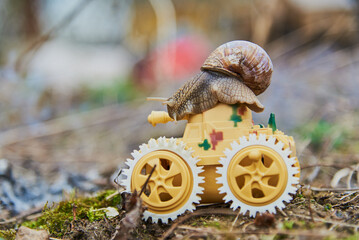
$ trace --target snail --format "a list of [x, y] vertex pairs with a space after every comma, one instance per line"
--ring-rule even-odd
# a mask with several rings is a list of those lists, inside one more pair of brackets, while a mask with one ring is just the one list
[[169, 98], [147, 98], [150, 100], [159, 100], [166, 104], [169, 116], [175, 120], [180, 120], [189, 114], [196, 114], [201, 113], [212, 108], [219, 102], [227, 104], [233, 104], [240, 103], [245, 105], [255, 112], [260, 112], [264, 110], [264, 106], [261, 104], [256, 96], [264, 92], [270, 84], [273, 67], [272, 63], [267, 53], [259, 46], [253, 43], [246, 41], [231, 41], [220, 46], [212, 52], [206, 60], [201, 68], [201, 72], [188, 81]]

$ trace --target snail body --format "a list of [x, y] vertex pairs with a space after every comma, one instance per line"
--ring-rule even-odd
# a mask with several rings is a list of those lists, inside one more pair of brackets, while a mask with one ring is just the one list
[[255, 112], [260, 112], [264, 110], [264, 106], [261, 104], [256, 96], [264, 92], [270, 84], [273, 67], [272, 63], [267, 53], [260, 47], [253, 43], [245, 41], [232, 41], [220, 46], [213, 52], [209, 56], [201, 68], [201, 72], [187, 82], [169, 98], [163, 103], [167, 105], [168, 115], [175, 120], [180, 120], [189, 114], [197, 114], [213, 108], [219, 102], [230, 104], [240, 103], [245, 105]]

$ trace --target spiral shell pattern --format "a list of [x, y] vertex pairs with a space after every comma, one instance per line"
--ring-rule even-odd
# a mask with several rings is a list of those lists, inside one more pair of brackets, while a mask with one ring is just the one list
[[217, 72], [221, 72], [228, 75], [233, 76], [239, 79], [257, 95], [258, 95], [264, 92], [270, 84], [273, 67], [271, 60], [265, 50], [256, 44], [246, 41], [231, 41], [220, 46], [208, 56], [201, 69], [204, 70], [208, 70]]

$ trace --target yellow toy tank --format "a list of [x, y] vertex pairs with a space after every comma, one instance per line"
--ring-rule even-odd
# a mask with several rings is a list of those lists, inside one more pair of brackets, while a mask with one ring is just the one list
[[[299, 165], [296, 155], [295, 144], [292, 137], [285, 135], [275, 127], [274, 115], [270, 117], [269, 127], [253, 124], [252, 113], [245, 105], [236, 104], [230, 105], [219, 103], [213, 108], [202, 113], [186, 116], [187, 124], [182, 138], [167, 138], [151, 139], [147, 144], [143, 144], [132, 153], [133, 159], [127, 159], [128, 169], [124, 169], [125, 178], [122, 182], [127, 191], [140, 191], [144, 185], [152, 169], [154, 170], [145, 190], [141, 197], [147, 209], [144, 213], [144, 219], [151, 217], [153, 222], [160, 220], [165, 223], [176, 218], [185, 212], [195, 210], [195, 204], [202, 203], [211, 203], [230, 202], [233, 210], [240, 208], [241, 213], [245, 214], [248, 212], [253, 217], [258, 213], [268, 212], [275, 213], [277, 207], [281, 209], [285, 207], [284, 202], [289, 202], [296, 191], [296, 185], [299, 181]], [[152, 112], [148, 117], [148, 121], [154, 126], [159, 123], [165, 123], [172, 120], [166, 112]]]

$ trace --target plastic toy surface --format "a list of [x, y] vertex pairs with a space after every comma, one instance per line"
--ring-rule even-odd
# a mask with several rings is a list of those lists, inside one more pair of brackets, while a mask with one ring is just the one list
[[[202, 113], [186, 116], [188, 121], [182, 138], [167, 138], [151, 139], [147, 144], [143, 144], [132, 153], [133, 159], [127, 159], [128, 169], [124, 169], [125, 178], [122, 182], [127, 191], [141, 191], [153, 168], [154, 170], [145, 190], [141, 197], [147, 209], [144, 213], [145, 220], [151, 217], [154, 223], [160, 219], [164, 224], [187, 211], [193, 211], [197, 203], [211, 203], [230, 202], [233, 210], [240, 208], [240, 212], [244, 214], [248, 213], [253, 217], [256, 213], [271, 212], [276, 212], [276, 207], [281, 209], [285, 207], [284, 202], [289, 202], [296, 191], [295, 185], [299, 182], [299, 165], [296, 155], [295, 145], [293, 138], [276, 129], [274, 115], [270, 117], [269, 126], [255, 125], [252, 120], [252, 112], [243, 104], [230, 105], [219, 103], [213, 108]], [[165, 112], [152, 112], [148, 117], [148, 121], [153, 125], [174, 120]]]

